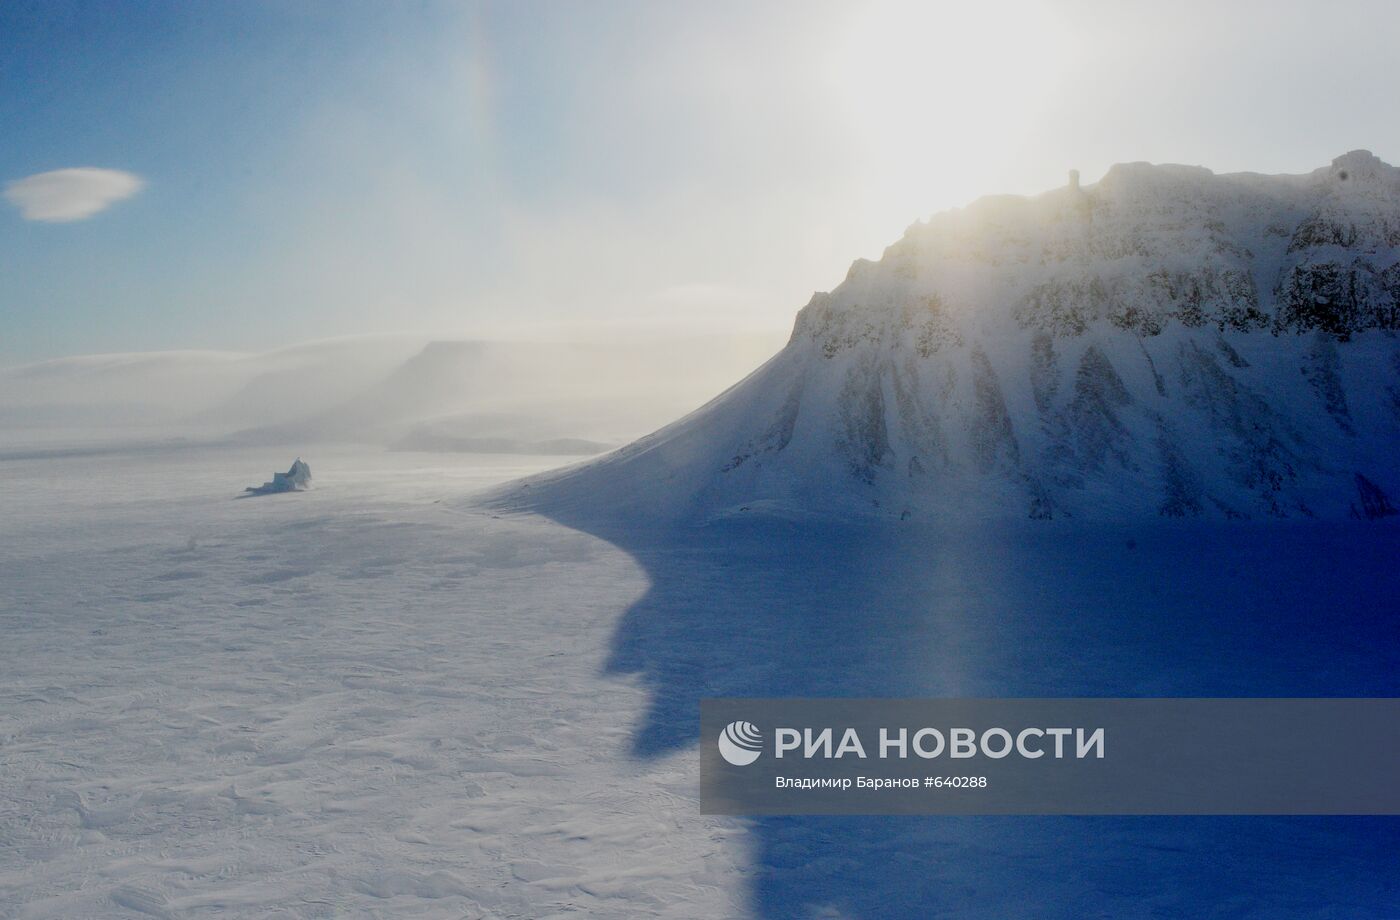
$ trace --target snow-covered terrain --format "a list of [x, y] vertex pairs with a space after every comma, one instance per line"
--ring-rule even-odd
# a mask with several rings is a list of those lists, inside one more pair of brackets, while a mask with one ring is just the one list
[[428, 340], [411, 336], [334, 339], [256, 353], [186, 351], [77, 356], [0, 369], [0, 452], [11, 453], [37, 445], [95, 448], [173, 440], [287, 446], [294, 451], [310, 439], [411, 450], [557, 454], [594, 453], [633, 439], [689, 411], [762, 362], [782, 343], [780, 334], [638, 336], [605, 344]]
[[798, 317], [788, 346], [762, 368], [693, 415], [586, 468], [533, 483], [526, 503], [555, 509], [577, 503], [595, 510], [635, 507], [670, 516], [714, 516], [756, 508], [933, 519], [994, 516], [1115, 520], [1134, 517], [1262, 518], [1376, 516], [1395, 511], [1400, 478], [1400, 171], [1358, 150], [1303, 176], [1217, 175], [1198, 167], [1120, 164], [1093, 186], [1070, 185], [1035, 198], [991, 197], [915, 225], [875, 263], [857, 261], [835, 292], [816, 295]]
[[605, 542], [544, 521], [505, 521], [452, 509], [442, 499], [542, 467], [538, 458], [371, 453], [315, 448], [316, 490], [234, 500], [249, 475], [286, 461], [281, 454], [249, 450], [114, 453], [0, 461], [0, 876], [0, 918], [233, 917], [542, 917], [575, 911], [602, 916], [731, 916], [743, 912], [743, 828], [697, 816], [691, 758], [653, 765], [632, 759], [628, 738], [646, 691], [601, 674], [617, 615], [646, 590], [636, 562]]
[[[991, 199], [924, 225], [801, 312], [789, 346], [751, 376], [679, 422], [604, 457], [412, 452], [414, 446], [555, 446], [604, 430], [611, 405], [571, 434], [549, 427], [586, 409], [584, 394], [498, 387], [488, 407], [442, 390], [532, 379], [510, 359], [461, 342], [415, 347], [352, 386], [325, 386], [294, 415], [262, 414], [246, 439], [73, 442], [56, 427], [0, 430], [0, 915], [6, 918], [387, 917], [953, 918], [1375, 920], [1400, 916], [1400, 818], [706, 818], [698, 814], [698, 699], [725, 696], [1400, 696], [1400, 517], [1386, 514], [1398, 493], [1395, 310], [1400, 184], [1393, 169], [1356, 152], [1307, 177], [1218, 176], [1179, 167], [1118, 166], [1100, 183], [1027, 200]], [[10, 372], [0, 382], [60, 377], [83, 409], [81, 369], [117, 381], [125, 364], [181, 373], [227, 360], [78, 359]], [[684, 368], [676, 354], [650, 356], [607, 377], [603, 353], [554, 378], [620, 394]], [[316, 489], [236, 499], [242, 489], [299, 454], [314, 468]], [[227, 386], [226, 400], [253, 409], [301, 391], [266, 381]], [[10, 391], [23, 423], [55, 404]], [[376, 447], [335, 444], [350, 432]]]
[[1382, 818], [711, 819], [698, 815], [697, 700], [704, 695], [1400, 695], [1400, 637], [1394, 611], [1400, 534], [1390, 521], [1162, 522], [1140, 527], [1045, 521], [944, 530], [914, 521], [804, 522], [746, 515], [693, 528], [634, 522], [575, 529], [532, 515], [493, 517], [455, 498], [550, 463], [542, 458], [359, 452], [311, 446], [316, 490], [235, 500], [250, 475], [286, 461], [283, 452], [193, 449], [0, 460], [0, 909], [4, 918], [241, 917], [730, 917], [1387, 918], [1400, 911], [1398, 822]]

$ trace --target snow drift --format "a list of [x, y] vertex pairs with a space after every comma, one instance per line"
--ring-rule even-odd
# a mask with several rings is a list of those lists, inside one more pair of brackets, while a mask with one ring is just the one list
[[858, 260], [835, 292], [817, 294], [799, 314], [788, 346], [753, 374], [686, 418], [593, 462], [527, 481], [496, 499], [543, 509], [712, 516], [756, 509], [933, 518], [959, 514], [1040, 518], [1384, 516], [1400, 486], [1400, 346], [1400, 170], [1357, 150], [1300, 176], [1216, 175], [1204, 168], [1138, 163], [1114, 166], [1096, 186], [1070, 185], [1035, 198], [993, 197], [915, 225], [875, 263]]

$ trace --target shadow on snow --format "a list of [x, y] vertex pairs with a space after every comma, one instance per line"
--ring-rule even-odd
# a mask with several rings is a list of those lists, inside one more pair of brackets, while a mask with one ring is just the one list
[[[640, 674], [653, 695], [632, 742], [635, 757], [653, 759], [697, 742], [701, 697], [1400, 696], [1399, 529], [1389, 525], [1294, 523], [1067, 528], [1058, 522], [1013, 528], [795, 522], [754, 517], [697, 527], [561, 521], [623, 548], [645, 568], [652, 587], [621, 617], [606, 670]], [[1394, 916], [1400, 908], [1395, 856], [1400, 850], [1400, 817], [1314, 817], [789, 817], [754, 819], [753, 909], [761, 917], [1349, 917]]]

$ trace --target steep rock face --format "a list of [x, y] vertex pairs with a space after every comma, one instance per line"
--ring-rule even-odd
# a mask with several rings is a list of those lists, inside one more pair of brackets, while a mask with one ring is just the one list
[[1117, 165], [1095, 186], [1059, 189], [1033, 199], [994, 197], [915, 225], [875, 263], [859, 260], [836, 291], [819, 294], [799, 313], [789, 345], [754, 374], [685, 419], [593, 463], [526, 483], [515, 499], [703, 516], [763, 508], [908, 517], [1366, 516], [1391, 514], [1400, 483], [1400, 171], [1358, 150], [1303, 176], [1215, 175], [1202, 168], [1140, 164]]

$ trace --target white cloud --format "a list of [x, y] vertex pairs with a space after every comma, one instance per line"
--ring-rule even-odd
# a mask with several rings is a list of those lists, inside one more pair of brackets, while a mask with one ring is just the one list
[[89, 167], [62, 169], [40, 173], [9, 182], [5, 187], [5, 198], [19, 209], [26, 220], [50, 222], [69, 222], [89, 218], [113, 204], [136, 194], [146, 184], [142, 178], [124, 171]]

